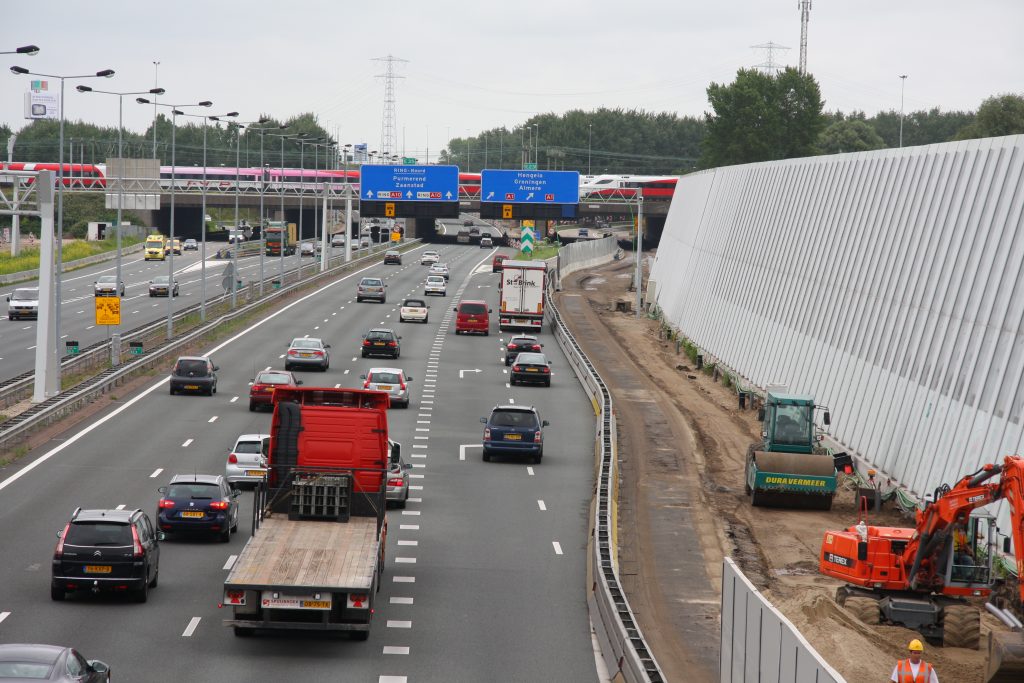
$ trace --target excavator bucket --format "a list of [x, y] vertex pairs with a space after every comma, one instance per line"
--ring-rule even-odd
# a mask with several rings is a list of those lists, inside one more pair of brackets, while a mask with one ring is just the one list
[[990, 683], [1019, 683], [1024, 680], [1024, 633], [1018, 632], [1010, 632], [994, 631], [989, 633], [988, 661], [985, 682]]
[[832, 456], [817, 454], [806, 454], [753, 451], [752, 461], [747, 463], [748, 470], [747, 475], [752, 505], [759, 506], [825, 510], [831, 509], [833, 495], [836, 489], [836, 472]]

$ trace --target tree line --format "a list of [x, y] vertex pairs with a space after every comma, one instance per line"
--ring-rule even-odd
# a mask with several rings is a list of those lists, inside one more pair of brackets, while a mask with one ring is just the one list
[[[820, 88], [814, 77], [789, 68], [774, 74], [752, 69], [739, 69], [732, 84], [711, 83], [706, 90], [711, 111], [700, 117], [622, 109], [575, 110], [535, 115], [514, 128], [492, 128], [474, 136], [452, 138], [440, 155], [440, 163], [454, 164], [469, 172], [489, 168], [517, 168], [532, 162], [542, 169], [570, 169], [589, 174], [616, 173], [672, 175], [723, 165], [898, 147], [900, 143], [900, 111], [884, 111], [869, 117], [863, 112], [825, 112]], [[259, 166], [261, 157], [267, 166], [324, 167], [324, 148], [284, 141], [276, 135], [306, 134], [307, 138], [330, 139], [313, 113], [305, 113], [283, 122], [267, 115], [262, 135], [252, 126], [240, 130], [229, 123], [212, 122], [207, 129], [206, 152], [208, 166], [235, 166], [236, 155], [243, 167]], [[902, 122], [902, 145], [912, 146], [975, 138], [1024, 133], [1024, 95], [1006, 94], [987, 98], [976, 111], [943, 111], [938, 108], [906, 112]], [[65, 160], [81, 161], [99, 163], [117, 154], [117, 129], [79, 121], [65, 123]], [[36, 120], [19, 130], [13, 157], [19, 161], [52, 161], [58, 159], [57, 121]], [[155, 131], [157, 155], [165, 165], [170, 163], [171, 121], [161, 114], [144, 133], [124, 132], [125, 157], [152, 157]], [[179, 116], [174, 145], [177, 165], [203, 165], [203, 120]], [[0, 150], [13, 131], [0, 125]]]

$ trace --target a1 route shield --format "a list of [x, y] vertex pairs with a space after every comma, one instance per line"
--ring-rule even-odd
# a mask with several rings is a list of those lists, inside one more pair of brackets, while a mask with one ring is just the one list
[[392, 201], [448, 202], [458, 201], [458, 166], [396, 165], [361, 165], [360, 172], [360, 198], [367, 201]]

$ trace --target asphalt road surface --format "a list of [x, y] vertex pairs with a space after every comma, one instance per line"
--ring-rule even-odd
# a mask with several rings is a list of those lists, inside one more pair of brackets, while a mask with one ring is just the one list
[[[62, 287], [61, 340], [78, 340], [81, 348], [109, 337], [107, 327], [95, 325], [94, 282], [100, 275], [114, 275], [117, 271], [113, 260], [65, 273]], [[145, 261], [141, 252], [126, 255], [122, 261], [122, 276], [126, 289], [122, 302], [122, 333], [158, 319], [166, 318], [168, 301], [163, 297], [148, 297], [148, 283], [154, 277], [168, 274], [169, 261]], [[38, 286], [38, 282], [27, 282], [0, 288], [0, 382], [33, 368], [36, 343], [36, 320], [7, 320], [7, 295], [18, 287]], [[172, 303], [174, 312], [200, 302], [202, 294], [202, 272], [201, 259], [198, 251], [184, 251], [174, 257], [174, 272], [179, 284], [179, 295]], [[224, 243], [210, 243], [208, 247], [206, 270], [206, 295], [208, 300], [223, 294], [222, 282], [228, 262], [211, 258]], [[259, 281], [259, 256], [239, 259], [239, 271], [243, 282]], [[264, 257], [264, 274], [270, 279], [280, 271], [280, 257]], [[306, 257], [303, 262], [306, 275], [314, 272], [320, 260]], [[295, 269], [298, 256], [284, 257], [285, 272]], [[343, 254], [343, 249], [335, 249], [336, 254]]]
[[[493, 251], [459, 245], [439, 249], [452, 272], [447, 298], [432, 298], [429, 324], [397, 322], [402, 297], [421, 296], [426, 271], [412, 251], [401, 266], [376, 265], [323, 287], [208, 350], [220, 368], [218, 393], [214, 397], [169, 396], [166, 378], [157, 379], [133, 396], [119, 396], [109, 407], [0, 471], [0, 641], [66, 643], [110, 664], [116, 681], [376, 681], [380, 683], [478, 681], [595, 681], [597, 675], [586, 604], [587, 511], [592, 492], [594, 415], [590, 404], [549, 333], [541, 335], [555, 372], [552, 387], [509, 387], [494, 317], [490, 336], [454, 336], [452, 305], [460, 297], [487, 300], [497, 308], [496, 276], [489, 271]], [[88, 596], [57, 604], [49, 599], [50, 563], [57, 536], [74, 507], [140, 507], [155, 517], [158, 487], [178, 472], [222, 473], [226, 455], [238, 434], [267, 431], [271, 415], [248, 412], [247, 391], [255, 370], [279, 366], [291, 337], [319, 335], [332, 344], [330, 371], [301, 373], [307, 386], [360, 386], [359, 375], [370, 367], [397, 364], [414, 377], [411, 407], [389, 411], [390, 431], [413, 466], [409, 507], [390, 511], [386, 568], [369, 641], [361, 642], [307, 632], [258, 635], [241, 640], [220, 622], [230, 614], [218, 607], [224, 578], [250, 532], [251, 493], [244, 493], [240, 532], [228, 543], [170, 539], [162, 543], [159, 585], [144, 604]], [[551, 424], [545, 431], [545, 458], [539, 466], [505, 457], [485, 464], [481, 457], [479, 420], [495, 403], [533, 404]], [[399, 361], [360, 358], [360, 335], [377, 325], [395, 327], [403, 337]], [[364, 274], [387, 276], [388, 303], [354, 303], [355, 285]]]

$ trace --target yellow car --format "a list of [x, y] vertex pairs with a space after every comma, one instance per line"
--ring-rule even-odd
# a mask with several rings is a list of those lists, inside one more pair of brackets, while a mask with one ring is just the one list
[[167, 240], [161, 235], [151, 235], [147, 237], [144, 248], [144, 261], [155, 260], [165, 261], [167, 251]]

